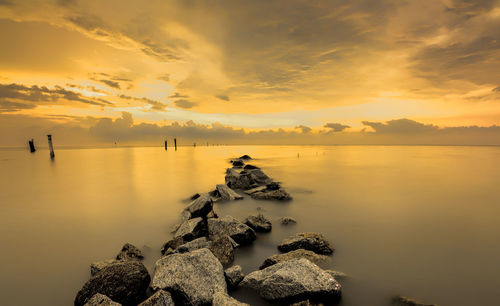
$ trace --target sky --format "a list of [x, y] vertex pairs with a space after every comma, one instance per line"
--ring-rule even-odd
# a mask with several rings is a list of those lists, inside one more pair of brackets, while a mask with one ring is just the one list
[[0, 146], [25, 146], [28, 138], [44, 143], [45, 134], [52, 133], [57, 145], [161, 144], [165, 138], [179, 137], [179, 143], [290, 144], [447, 144], [500, 145], [500, 1], [432, 0], [411, 1], [365, 0], [339, 1], [282, 0], [228, 1], [162, 0], [0, 0]]

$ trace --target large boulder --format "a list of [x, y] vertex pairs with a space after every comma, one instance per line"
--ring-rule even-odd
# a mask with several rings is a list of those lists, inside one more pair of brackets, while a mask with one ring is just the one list
[[126, 305], [136, 305], [144, 299], [146, 295], [146, 290], [150, 282], [150, 276], [146, 268], [141, 262], [135, 261], [120, 261], [108, 266], [93, 276], [88, 280], [77, 294], [74, 303], [76, 306], [83, 305], [89, 301], [95, 294], [100, 293], [106, 295], [114, 301]]
[[215, 240], [210, 242], [208, 248], [221, 263], [223, 265], [227, 265], [231, 263], [234, 259], [234, 249], [233, 245], [232, 240], [227, 234]]
[[267, 232], [271, 231], [272, 227], [272, 223], [262, 214], [260, 213], [257, 215], [253, 215], [246, 218], [243, 223], [247, 225], [251, 228], [257, 232]]
[[308, 232], [297, 234], [284, 239], [278, 247], [279, 250], [283, 252], [287, 252], [295, 250], [300, 249], [310, 250], [318, 254], [332, 254], [334, 250], [324, 236], [318, 233]]
[[146, 300], [138, 305], [139, 306], [173, 306], [175, 305], [170, 293], [161, 289], [154, 294]]
[[207, 232], [207, 225], [206, 220], [200, 217], [187, 220], [182, 223], [174, 235], [174, 236], [178, 237], [182, 237], [183, 240], [187, 242], [200, 237], [206, 236]]
[[267, 176], [261, 169], [257, 168], [258, 169], [250, 169], [244, 170], [239, 174], [244, 173], [248, 173], [253, 180], [253, 181], [259, 185], [268, 184], [272, 183], [272, 179]]
[[96, 274], [103, 269], [117, 262], [118, 262], [118, 260], [108, 259], [109, 260], [105, 260], [91, 263], [91, 276], [95, 275]]
[[203, 194], [197, 198], [193, 200], [189, 206], [185, 208], [184, 212], [189, 212], [190, 216], [190, 218], [203, 217], [204, 217], [213, 210], [213, 202], [211, 196], [208, 194]]
[[245, 161], [250, 160], [253, 159], [248, 155], [245, 154], [245, 155], [240, 156], [239, 159], [243, 160], [247, 160]]
[[175, 249], [176, 252], [183, 253], [188, 252], [199, 249], [205, 248], [209, 246], [209, 242], [206, 237], [201, 237], [181, 245]]
[[236, 159], [238, 160], [233, 160], [232, 163], [233, 167], [238, 168], [240, 168], [244, 166], [244, 162], [242, 160]]
[[260, 169], [259, 167], [249, 164], [246, 165], [242, 168], [245, 170]]
[[222, 200], [226, 201], [235, 200], [239, 200], [244, 198], [226, 185], [224, 184], [219, 184], [215, 186]]
[[120, 252], [116, 257], [117, 260], [142, 260], [145, 258], [144, 257], [140, 249], [129, 243], [126, 243], [122, 248]]
[[290, 303], [310, 299], [314, 301], [329, 302], [340, 300], [341, 294], [341, 286], [335, 279], [316, 265], [308, 260], [303, 258], [286, 261], [273, 265], [262, 270], [255, 271], [247, 275], [239, 285], [251, 288], [259, 292], [260, 296], [265, 299], [280, 303]]
[[227, 291], [223, 268], [218, 259], [207, 249], [201, 249], [181, 254], [176, 253], [162, 258], [157, 261], [155, 267], [155, 273], [151, 284], [152, 290], [157, 290], [161, 289], [169, 291], [172, 295], [175, 302], [184, 305], [204, 305], [211, 304], [214, 293], [220, 291], [226, 293]]
[[165, 255], [166, 253], [170, 253], [177, 249], [177, 248], [185, 243], [184, 238], [183, 240], [182, 236], [177, 236], [175, 237], [164, 244], [161, 251], [162, 255]]
[[115, 302], [105, 295], [98, 293], [97, 293], [90, 299], [89, 300], [84, 306], [121, 306], [121, 304]]
[[208, 219], [208, 234], [210, 240], [215, 240], [225, 235], [229, 235], [233, 240], [242, 245], [252, 243], [256, 239], [256, 235], [254, 231], [249, 227], [236, 219], [228, 215], [220, 218], [214, 218]]
[[244, 274], [242, 270], [242, 266], [236, 265], [229, 268], [224, 271], [225, 277], [228, 287], [228, 289], [233, 289], [237, 287], [240, 282], [244, 279]]
[[213, 297], [212, 305], [215, 306], [243, 306], [250, 305], [245, 303], [240, 302], [235, 299], [231, 297], [226, 293], [222, 292], [216, 292]]
[[267, 258], [260, 267], [259, 269], [263, 269], [265, 268], [284, 261], [303, 258], [310, 260], [312, 262], [317, 264], [323, 261], [328, 260], [328, 256], [316, 254], [315, 252], [307, 250], [301, 249], [297, 249], [287, 253], [279, 254], [275, 254]]
[[248, 172], [244, 171], [240, 172], [232, 168], [228, 168], [226, 171], [225, 180], [226, 185], [231, 188], [234, 189], [248, 189], [257, 186], [256, 182], [254, 180]]
[[272, 200], [287, 201], [292, 199], [291, 195], [282, 188], [279, 183], [275, 182], [271, 182], [260, 188], [254, 188], [246, 192], [253, 198], [261, 200]]

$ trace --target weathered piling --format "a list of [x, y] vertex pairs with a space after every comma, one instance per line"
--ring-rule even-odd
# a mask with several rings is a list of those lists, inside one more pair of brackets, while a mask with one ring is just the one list
[[47, 135], [48, 139], [48, 143], [50, 152], [50, 155], [51, 159], [54, 159], [55, 155], [53, 147], [52, 139], [52, 135], [48, 134], [50, 135]]
[[193, 146], [196, 147], [196, 143], [193, 143]]
[[166, 151], [167, 149], [167, 140], [165, 140], [164, 145]]
[[177, 151], [177, 142], [175, 137], [174, 139], [174, 143], [175, 151]]
[[36, 149], [34, 145], [34, 140], [33, 139], [29, 140], [29, 142], [30, 152], [32, 153], [36, 152]]

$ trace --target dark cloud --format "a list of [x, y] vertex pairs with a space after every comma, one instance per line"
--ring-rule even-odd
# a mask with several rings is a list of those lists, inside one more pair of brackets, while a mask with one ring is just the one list
[[492, 90], [495, 92], [500, 92], [500, 86], [499, 86], [495, 88]]
[[153, 110], [164, 111], [167, 106], [167, 105], [159, 101], [154, 100], [144, 97], [140, 98], [131, 96], [123, 95], [124, 94], [118, 96], [118, 97], [123, 99], [140, 101], [144, 102], [152, 106], [151, 109]]
[[230, 101], [230, 97], [226, 95], [222, 94], [219, 94], [215, 96], [217, 98], [221, 100], [228, 101]]
[[155, 57], [158, 61], [165, 62], [180, 60], [181, 58], [176, 50], [172, 48], [168, 45], [157, 42], [150, 39], [147, 39], [142, 41], [144, 48], [141, 49], [142, 52], [149, 56]]
[[438, 130], [438, 126], [430, 124], [424, 124], [416, 121], [403, 118], [404, 119], [399, 119], [387, 121], [386, 123], [378, 122], [362, 121], [363, 125], [369, 126], [377, 133], [415, 133], [430, 132]]
[[186, 109], [189, 109], [197, 105], [197, 104], [198, 103], [194, 102], [184, 99], [179, 99], [175, 101], [174, 102], [177, 107], [178, 107]]
[[67, 83], [66, 86], [67, 87], [73, 88], [84, 89], [84, 87], [80, 85], [75, 84], [71, 84]]
[[120, 89], [120, 85], [119, 82], [111, 80], [101, 79], [92, 79], [95, 81], [100, 82], [112, 88], [119, 89]]
[[106, 91], [99, 89], [93, 86], [90, 86], [90, 85], [86, 87], [87, 90], [98, 93], [106, 94]]
[[341, 132], [348, 128], [350, 128], [350, 126], [341, 124], [339, 123], [326, 123], [323, 127], [330, 129], [333, 132]]
[[169, 98], [188, 98], [188, 96], [186, 95], [181, 94], [177, 92], [173, 93], [175, 94], [169, 96]]
[[300, 129], [302, 133], [309, 133], [312, 129], [310, 127], [302, 125], [297, 126], [294, 128], [299, 129]]

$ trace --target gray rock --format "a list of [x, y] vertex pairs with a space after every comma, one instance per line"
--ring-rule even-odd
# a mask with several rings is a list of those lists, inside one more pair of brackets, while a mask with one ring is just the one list
[[244, 274], [242, 270], [242, 266], [236, 265], [225, 270], [225, 278], [229, 289], [233, 289], [237, 287], [240, 282], [244, 279]]
[[246, 170], [241, 171], [247, 173], [250, 175], [254, 182], [258, 184], [259, 185], [272, 183], [272, 179], [267, 176], [261, 169], [249, 169], [247, 170]]
[[236, 242], [241, 245], [248, 244], [252, 243], [256, 238], [256, 234], [251, 228], [232, 217], [228, 215], [224, 217], [218, 218], [208, 219], [208, 232], [210, 240], [215, 240], [225, 235], [229, 235]]
[[100, 293], [105, 295], [114, 301], [126, 305], [136, 305], [144, 299], [146, 295], [146, 290], [150, 282], [150, 277], [148, 272], [144, 265], [138, 261], [120, 261], [108, 266], [93, 276], [88, 280], [77, 294], [74, 302], [75, 306], [83, 305], [89, 301], [95, 294]]
[[263, 191], [267, 189], [267, 187], [265, 186], [260, 186], [250, 189], [244, 191], [245, 193], [250, 195], [254, 193]]
[[103, 269], [119, 261], [111, 259], [110, 259], [109, 260], [105, 260], [91, 263], [91, 276], [95, 275], [96, 274]]
[[186, 211], [190, 213], [190, 218], [204, 217], [213, 210], [213, 202], [209, 194], [202, 194], [202, 195], [195, 199], [189, 206], [185, 208], [185, 212]]
[[252, 198], [260, 200], [273, 200], [284, 201], [288, 201], [292, 199], [291, 195], [283, 189], [282, 188], [275, 190], [269, 189], [267, 188], [260, 191], [254, 192], [250, 194]]
[[144, 257], [140, 249], [139, 249], [133, 245], [128, 243], [126, 243], [122, 248], [120, 252], [116, 257], [117, 260], [142, 260], [145, 258]]
[[418, 302], [410, 298], [401, 296], [397, 296], [392, 299], [392, 305], [397, 306], [437, 306], [434, 304], [427, 304]]
[[249, 173], [248, 173], [244, 171], [238, 172], [237, 170], [230, 168], [229, 167], [226, 171], [225, 180], [226, 185], [231, 188], [234, 189], [249, 189], [256, 185], [256, 183]]
[[195, 218], [184, 221], [176, 232], [174, 236], [178, 237], [182, 237], [183, 240], [187, 242], [200, 237], [206, 236], [207, 228], [206, 220], [205, 220], [200, 217]]
[[290, 217], [281, 217], [283, 218], [279, 218], [281, 219], [279, 220], [282, 225], [296, 224], [297, 222], [296, 220]]
[[176, 252], [183, 253], [188, 252], [199, 249], [205, 248], [209, 246], [209, 243], [206, 237], [201, 237], [181, 245], [175, 249]]
[[90, 299], [89, 300], [84, 306], [121, 306], [121, 304], [115, 302], [105, 295], [98, 293], [97, 293]]
[[311, 250], [318, 254], [333, 254], [333, 248], [331, 248], [329, 243], [324, 236], [318, 233], [307, 232], [305, 233], [300, 233], [289, 237], [283, 240], [281, 244], [278, 247], [279, 250], [283, 252], [287, 252], [299, 249]]
[[221, 263], [223, 265], [227, 265], [234, 260], [234, 249], [232, 244], [231, 239], [228, 235], [225, 235], [213, 241], [209, 244], [208, 248]]
[[259, 213], [258, 215], [254, 216], [250, 216], [245, 219], [243, 223], [247, 225], [251, 228], [257, 232], [267, 232], [271, 231], [272, 227], [272, 224], [263, 214]]
[[238, 301], [227, 294], [222, 292], [216, 292], [213, 297], [213, 300], [212, 305], [215, 306], [243, 306], [248, 305], [250, 304], [243, 303]]
[[161, 252], [164, 256], [167, 252], [169, 250], [172, 252], [180, 246], [184, 244], [185, 243], [184, 239], [180, 236], [177, 236], [175, 237], [164, 244], [161, 251]]
[[340, 280], [345, 278], [348, 276], [344, 273], [339, 271], [329, 270], [325, 270], [325, 272], [329, 274], [337, 280]]
[[173, 306], [175, 305], [170, 293], [161, 289], [154, 294], [146, 300], [138, 305], [139, 306]]
[[303, 258], [310, 260], [312, 262], [317, 264], [324, 261], [328, 260], [329, 258], [328, 256], [316, 254], [315, 252], [307, 250], [301, 249], [297, 249], [287, 253], [279, 254], [275, 254], [267, 258], [260, 267], [259, 269], [263, 269], [265, 268], [284, 261]]
[[258, 291], [261, 297], [265, 299], [281, 303], [287, 303], [301, 301], [307, 299], [323, 302], [329, 302], [338, 301], [341, 296], [341, 286], [335, 279], [316, 265], [308, 260], [303, 258], [286, 261], [273, 265], [262, 270], [255, 271], [247, 275], [240, 284], [242, 286], [252, 288]]
[[215, 186], [220, 195], [221, 199], [226, 201], [233, 200], [239, 200], [244, 198], [233, 190], [228, 187], [227, 185], [223, 184], [219, 184]]
[[227, 289], [222, 265], [216, 257], [207, 249], [201, 249], [190, 252], [181, 254], [173, 254], [162, 258], [157, 261], [155, 267], [155, 273], [151, 284], [152, 290], [157, 290], [161, 289], [169, 291], [176, 302], [182, 305], [206, 305], [211, 303], [213, 298], [214, 293], [220, 291], [226, 293]]

